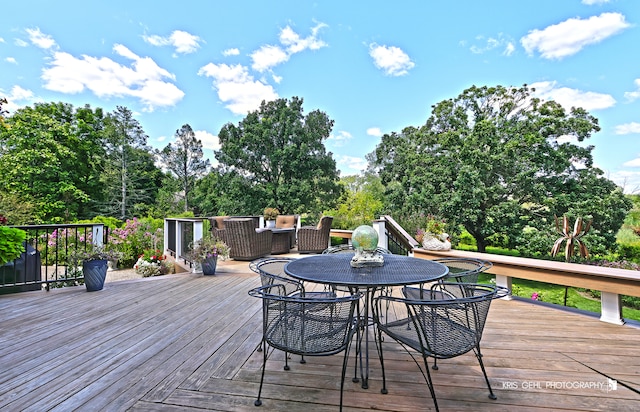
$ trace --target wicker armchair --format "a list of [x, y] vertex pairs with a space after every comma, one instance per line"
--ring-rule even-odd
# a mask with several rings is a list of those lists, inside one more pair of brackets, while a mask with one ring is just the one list
[[283, 285], [275, 283], [248, 291], [250, 295], [262, 299], [263, 327], [262, 347], [263, 359], [261, 379], [258, 396], [254, 404], [259, 407], [262, 403], [261, 396], [267, 360], [269, 353], [268, 346], [285, 352], [285, 370], [289, 370], [288, 353], [306, 356], [327, 356], [344, 352], [341, 380], [340, 397], [340, 409], [342, 411], [344, 383], [349, 350], [357, 324], [354, 313], [362, 293], [342, 297], [322, 298], [287, 294]]
[[226, 242], [224, 237], [225, 233], [225, 225], [224, 221], [230, 217], [228, 216], [217, 216], [209, 218], [211, 229], [211, 233], [213, 237], [216, 237]]
[[304, 226], [298, 229], [298, 253], [322, 253], [329, 245], [330, 233], [333, 217], [327, 216], [323, 216], [317, 226]]
[[[291, 228], [296, 229], [298, 221], [298, 215], [278, 215], [276, 218], [275, 225], [276, 229], [289, 229]], [[290, 235], [290, 248], [294, 248], [296, 241], [296, 230], [293, 230]]]
[[[382, 332], [401, 344], [406, 350], [413, 349], [422, 355], [424, 367], [414, 358], [427, 383], [437, 412], [438, 408], [434, 387], [429, 370], [427, 358], [448, 359], [473, 351], [479, 363], [487, 385], [490, 399], [496, 399], [485, 370], [480, 349], [481, 338], [491, 301], [496, 298], [503, 297], [508, 293], [508, 289], [493, 285], [449, 283], [436, 283], [431, 289], [444, 298], [429, 300], [412, 300], [398, 297], [380, 296], [374, 298], [373, 307], [374, 320], [378, 328], [379, 353], [382, 373], [382, 392], [387, 394], [382, 345]], [[456, 294], [462, 284], [464, 285], [466, 297], [458, 298]]]
[[224, 240], [230, 248], [230, 257], [236, 260], [253, 260], [270, 254], [272, 243], [272, 232], [268, 230], [256, 231], [254, 220], [250, 218], [234, 219], [225, 219], [225, 229]]

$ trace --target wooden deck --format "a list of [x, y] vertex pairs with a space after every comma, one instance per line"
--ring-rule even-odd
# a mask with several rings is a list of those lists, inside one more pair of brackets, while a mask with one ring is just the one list
[[[262, 407], [253, 406], [260, 379], [261, 353], [254, 351], [261, 337], [261, 303], [246, 292], [260, 282], [244, 262], [219, 262], [217, 276], [183, 274], [107, 283], [104, 290], [90, 293], [79, 287], [0, 296], [0, 410], [13, 411], [254, 411], [337, 411], [341, 356], [309, 358], [305, 365], [293, 357], [290, 371], [283, 371], [283, 353], [274, 351], [268, 363]], [[440, 369], [432, 373], [441, 411], [603, 410], [640, 411], [640, 328], [610, 325], [591, 317], [521, 301], [493, 301], [482, 344], [487, 371], [498, 399], [491, 401], [476, 360], [472, 354], [439, 363]], [[353, 363], [345, 385], [345, 410], [413, 411], [434, 409], [426, 384], [410, 357], [398, 345], [384, 342], [389, 394], [381, 395], [380, 366], [375, 357], [372, 361], [370, 387], [367, 391], [351, 381]], [[617, 381], [617, 390], [608, 390], [608, 377]]]

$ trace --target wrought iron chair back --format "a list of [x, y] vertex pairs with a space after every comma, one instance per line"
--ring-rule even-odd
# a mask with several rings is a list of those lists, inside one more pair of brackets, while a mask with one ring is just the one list
[[[495, 285], [467, 284], [452, 282], [441, 282], [433, 285], [429, 292], [437, 295], [437, 299], [411, 299], [381, 295], [374, 299], [374, 320], [378, 328], [378, 341], [382, 343], [382, 332], [401, 344], [406, 349], [410, 348], [423, 355], [424, 371], [418, 361], [414, 358], [427, 383], [437, 411], [438, 407], [433, 384], [429, 370], [427, 358], [442, 359], [452, 358], [473, 351], [479, 363], [492, 399], [496, 399], [486, 373], [480, 348], [480, 343], [491, 301], [508, 293], [507, 289]], [[379, 351], [383, 377], [383, 393], [386, 393], [386, 382], [383, 357], [382, 344], [380, 344]], [[464, 290], [464, 296], [459, 297], [460, 290]]]
[[[439, 258], [433, 260], [446, 265], [449, 269], [449, 273], [439, 282], [473, 283], [477, 283], [479, 274], [491, 268], [493, 263], [485, 260], [473, 258], [453, 258]], [[409, 299], [422, 299], [427, 298], [424, 285], [417, 286], [407, 286], [403, 288], [403, 295]], [[457, 297], [463, 297], [465, 290], [461, 287], [456, 288], [451, 288], [450, 292], [455, 292]], [[437, 299], [442, 297], [430, 290], [429, 299]]]
[[[262, 299], [263, 325], [263, 360], [261, 381], [258, 395], [255, 405], [261, 406], [261, 395], [269, 347], [304, 356], [326, 356], [344, 352], [341, 380], [340, 401], [340, 410], [342, 409], [344, 384], [349, 348], [357, 326], [357, 322], [354, 313], [362, 294], [358, 293], [348, 296], [325, 298], [287, 295], [285, 285], [275, 283], [274, 284], [260, 287], [249, 291], [249, 295]], [[285, 355], [285, 369], [289, 369]]]

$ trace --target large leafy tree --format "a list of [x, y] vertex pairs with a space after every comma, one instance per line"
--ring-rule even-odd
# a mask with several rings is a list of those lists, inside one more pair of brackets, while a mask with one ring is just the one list
[[244, 202], [250, 198], [259, 202], [246, 205], [245, 213], [259, 213], [263, 207], [276, 207], [282, 213], [320, 212], [333, 206], [340, 195], [339, 176], [332, 154], [326, 151], [323, 143], [330, 135], [334, 122], [323, 112], [316, 110], [303, 116], [303, 99], [294, 97], [290, 100], [282, 99], [262, 103], [259, 110], [249, 113], [237, 126], [229, 123], [223, 126], [219, 134], [221, 149], [215, 153], [223, 174], [234, 172], [233, 187], [229, 187], [228, 195], [231, 201]]
[[39, 103], [31, 107], [20, 108], [12, 115], [6, 118], [0, 129], [0, 189], [15, 196], [34, 206], [33, 222], [69, 221], [79, 218], [85, 218], [91, 215], [93, 200], [99, 193], [97, 166], [101, 160], [102, 153], [99, 139], [102, 127], [102, 112], [98, 109], [94, 111], [87, 106], [76, 111], [70, 104], [58, 103]]
[[382, 211], [384, 204], [384, 188], [378, 176], [370, 173], [366, 173], [362, 175], [353, 175], [342, 177], [339, 183], [345, 188], [335, 209], [325, 211], [325, 213], [332, 215], [334, 219], [332, 227], [343, 229], [354, 229], [360, 225], [370, 225], [372, 221], [378, 217]]
[[153, 151], [147, 144], [147, 136], [139, 122], [134, 118], [132, 112], [125, 107], [117, 106], [116, 110], [108, 115], [105, 121], [105, 136], [104, 145], [106, 149], [107, 160], [102, 177], [102, 182], [105, 193], [105, 201], [102, 207], [105, 215], [117, 217], [122, 220], [144, 212], [147, 207], [155, 202], [156, 195], [162, 181], [162, 172], [155, 165], [155, 157]]
[[176, 131], [175, 136], [176, 140], [174, 144], [169, 144], [159, 153], [165, 165], [178, 181], [183, 194], [184, 202], [184, 211], [188, 211], [190, 194], [197, 178], [203, 176], [207, 171], [209, 167], [209, 159], [203, 159], [202, 142], [196, 138], [195, 134], [190, 125], [186, 124]]
[[[603, 172], [593, 166], [592, 146], [576, 145], [600, 130], [597, 120], [580, 107], [567, 111], [555, 101], [542, 101], [532, 96], [532, 91], [526, 85], [520, 88], [508, 87], [471, 87], [455, 98], [443, 101], [433, 107], [432, 114], [422, 128], [408, 127], [399, 134], [385, 135], [369, 159], [378, 170], [387, 190], [388, 208], [403, 214], [421, 212], [438, 214], [447, 218], [451, 227], [461, 224], [476, 240], [479, 251], [485, 251], [489, 238], [498, 233], [506, 236], [511, 247], [526, 226], [548, 225], [555, 215], [570, 213], [594, 216], [594, 227], [603, 234], [612, 235], [620, 227], [629, 206], [621, 191], [610, 181], [603, 177]], [[616, 238], [609, 236], [608, 240], [613, 243]]]

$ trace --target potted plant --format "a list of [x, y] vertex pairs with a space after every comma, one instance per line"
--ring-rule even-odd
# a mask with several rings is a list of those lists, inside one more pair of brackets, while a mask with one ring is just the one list
[[229, 246], [219, 238], [211, 236], [207, 236], [195, 242], [189, 255], [192, 261], [200, 265], [204, 275], [214, 275], [217, 265], [217, 259], [220, 258], [225, 261], [229, 256]]
[[101, 246], [92, 245], [85, 249], [77, 249], [70, 253], [68, 264], [72, 267], [82, 267], [82, 272], [84, 277], [84, 281], [87, 291], [97, 291], [103, 289], [108, 267], [107, 264], [108, 260], [116, 260], [120, 258], [119, 252], [108, 250]]
[[418, 228], [415, 238], [421, 244], [423, 248], [430, 250], [449, 250], [451, 246], [448, 235], [445, 231], [446, 225], [446, 220], [435, 215], [429, 214], [424, 218], [423, 227]]
[[279, 210], [276, 208], [268, 207], [264, 209], [263, 214], [266, 223], [266, 227], [270, 228], [275, 227], [275, 221], [276, 217], [280, 214]]
[[156, 276], [171, 273], [173, 269], [173, 265], [166, 260], [166, 258], [160, 250], [145, 250], [142, 255], [140, 255], [134, 267], [136, 273], [145, 277]]

